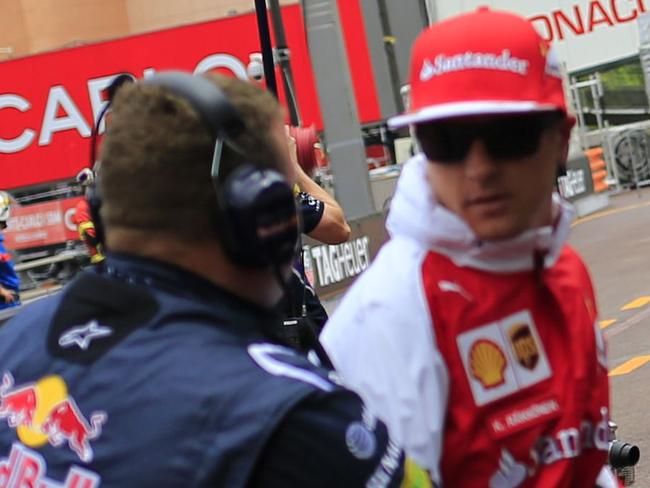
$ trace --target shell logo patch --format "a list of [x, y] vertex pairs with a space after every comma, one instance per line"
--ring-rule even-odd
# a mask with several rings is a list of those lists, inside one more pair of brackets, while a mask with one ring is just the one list
[[477, 341], [471, 346], [470, 353], [470, 365], [473, 376], [480, 381], [485, 388], [493, 388], [503, 384], [505, 380], [504, 373], [507, 362], [505, 355], [495, 343], [488, 340], [482, 339]]
[[473, 328], [457, 336], [457, 345], [474, 400], [477, 406], [482, 406], [505, 397], [549, 378], [553, 374], [531, 313], [527, 309], [494, 322]]
[[539, 353], [536, 344], [529, 327], [525, 324], [516, 324], [509, 329], [509, 337], [518, 362], [524, 367], [530, 370], [534, 370], [539, 359]]

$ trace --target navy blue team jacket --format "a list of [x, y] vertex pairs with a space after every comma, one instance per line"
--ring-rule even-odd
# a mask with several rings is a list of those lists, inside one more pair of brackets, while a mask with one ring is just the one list
[[374, 488], [399, 486], [402, 475], [402, 452], [389, 438], [383, 424], [368, 414], [357, 396], [333, 383], [330, 372], [316, 367], [276, 341], [265, 330], [278, 319], [272, 312], [244, 301], [193, 274], [159, 262], [121, 255], [109, 256], [104, 271], [85, 271], [59, 294], [33, 303], [0, 329], [0, 478], [5, 486], [31, 486], [40, 483], [73, 488], [112, 487], [176, 487], [215, 486], [232, 488], [248, 486], [309, 487], [354, 486]]

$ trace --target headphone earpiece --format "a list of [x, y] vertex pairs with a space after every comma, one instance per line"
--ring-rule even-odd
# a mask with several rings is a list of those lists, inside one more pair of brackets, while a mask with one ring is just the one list
[[217, 194], [220, 217], [218, 221], [224, 227], [217, 230], [230, 257], [239, 264], [252, 267], [264, 267], [269, 265], [288, 263], [296, 256], [299, 233], [298, 213], [293, 192], [282, 175], [274, 170], [258, 168], [250, 164], [245, 164], [234, 171], [221, 186]]

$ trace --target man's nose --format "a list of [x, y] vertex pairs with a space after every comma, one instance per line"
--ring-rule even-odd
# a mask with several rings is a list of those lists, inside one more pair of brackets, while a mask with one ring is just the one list
[[496, 173], [498, 166], [497, 162], [491, 157], [483, 141], [479, 139], [474, 139], [471, 144], [470, 148], [464, 162], [464, 168], [467, 177], [473, 179], [484, 179], [492, 176]]

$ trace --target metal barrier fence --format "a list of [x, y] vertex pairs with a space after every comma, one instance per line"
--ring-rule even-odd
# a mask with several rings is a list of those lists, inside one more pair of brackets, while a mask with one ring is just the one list
[[[61, 284], [50, 284], [50, 286], [34, 289], [21, 291], [21, 299], [22, 305], [16, 307], [12, 307], [4, 310], [0, 310], [0, 324], [4, 323], [21, 310], [23, 306], [33, 301], [57, 292], [64, 286]], [[51, 257], [42, 258], [15, 264], [16, 271], [23, 273], [36, 268], [80, 258], [88, 255], [83, 251], [70, 250]]]

